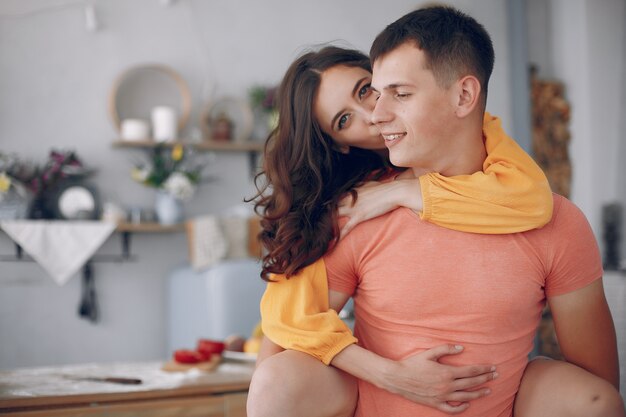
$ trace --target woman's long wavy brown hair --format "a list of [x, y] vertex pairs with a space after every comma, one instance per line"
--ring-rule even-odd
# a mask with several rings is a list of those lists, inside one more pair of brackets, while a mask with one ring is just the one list
[[327, 46], [317, 51], [304, 54], [290, 65], [278, 90], [277, 102], [279, 113], [278, 125], [265, 143], [264, 170], [254, 179], [258, 192], [255, 198], [255, 210], [261, 217], [261, 227], [260, 240], [267, 251], [263, 259], [262, 278], [270, 281], [269, 274], [284, 274], [289, 277], [295, 274], [302, 268], [313, 263], [327, 252], [337, 240], [338, 232], [336, 209], [341, 196], [371, 177], [377, 170], [381, 176], [387, 164], [381, 156], [372, 151], [353, 148], [347, 153], [338, 152], [333, 145], [333, 139], [322, 130], [314, 115], [314, 103], [323, 72], [335, 66], [359, 67], [371, 72], [370, 60], [367, 56], [358, 51], [331, 46]]

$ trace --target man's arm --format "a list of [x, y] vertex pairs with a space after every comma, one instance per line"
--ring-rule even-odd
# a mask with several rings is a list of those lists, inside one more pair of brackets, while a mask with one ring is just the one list
[[[447, 413], [456, 414], [465, 410], [469, 405], [468, 401], [482, 397], [490, 393], [488, 388], [476, 389], [477, 387], [497, 377], [494, 365], [454, 366], [439, 364], [438, 359], [443, 356], [462, 353], [462, 347], [451, 345], [442, 345], [398, 361], [386, 359], [355, 344], [351, 344], [332, 358], [331, 365], [378, 387], [402, 396], [414, 402], [426, 405]], [[351, 295], [331, 290], [329, 290], [329, 308], [340, 311]], [[460, 402], [456, 405], [449, 405], [449, 401]], [[464, 391], [471, 388], [475, 391]]]
[[601, 278], [587, 286], [566, 294], [548, 298], [554, 321], [556, 333], [562, 353], [566, 360], [610, 382], [619, 390], [619, 364], [615, 330], [611, 314], [606, 300]]

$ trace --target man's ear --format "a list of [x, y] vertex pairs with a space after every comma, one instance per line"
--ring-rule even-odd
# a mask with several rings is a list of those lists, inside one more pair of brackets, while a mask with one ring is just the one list
[[457, 91], [456, 115], [459, 117], [465, 117], [472, 113], [481, 100], [481, 85], [477, 78], [471, 75], [468, 75], [457, 81]]

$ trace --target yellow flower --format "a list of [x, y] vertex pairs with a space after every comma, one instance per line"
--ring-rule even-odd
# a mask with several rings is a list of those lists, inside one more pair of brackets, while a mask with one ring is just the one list
[[179, 144], [178, 144], [174, 146], [172, 150], [172, 159], [175, 161], [180, 161], [183, 157], [184, 149], [183, 151], [183, 146]]
[[11, 180], [9, 176], [4, 172], [3, 172], [1, 173], [0, 174], [0, 192], [5, 193], [8, 191], [11, 185]]

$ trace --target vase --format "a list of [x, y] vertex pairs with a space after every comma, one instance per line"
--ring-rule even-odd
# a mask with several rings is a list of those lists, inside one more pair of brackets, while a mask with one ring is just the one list
[[28, 211], [30, 203], [30, 196], [20, 195], [14, 188], [10, 188], [7, 192], [0, 196], [0, 220], [9, 220], [24, 219], [28, 217]]
[[156, 194], [155, 209], [158, 221], [162, 225], [175, 225], [181, 223], [183, 220], [183, 208], [182, 201], [176, 198], [167, 192], [159, 190]]

